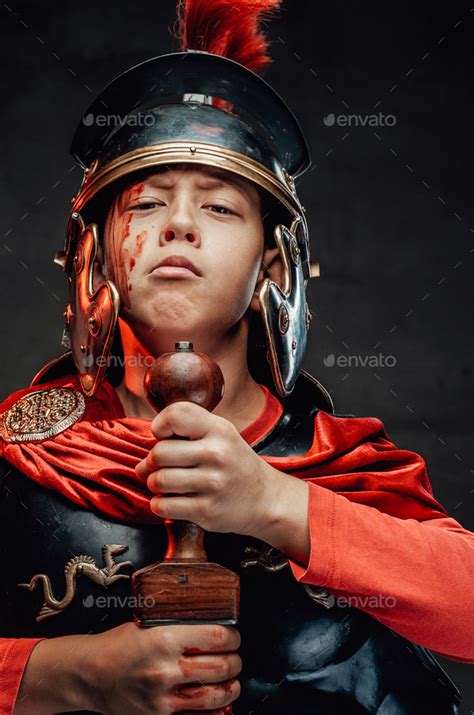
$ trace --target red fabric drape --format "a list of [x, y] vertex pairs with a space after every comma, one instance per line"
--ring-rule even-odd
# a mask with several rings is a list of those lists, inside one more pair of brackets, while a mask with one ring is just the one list
[[[161, 519], [150, 512], [149, 505], [151, 494], [144, 483], [136, 476], [134, 468], [156, 442], [151, 432], [149, 420], [126, 417], [116, 392], [109, 383], [104, 383], [95, 398], [86, 398], [86, 412], [83, 419], [55, 437], [39, 442], [0, 443], [0, 455], [29, 477], [50, 489], [56, 490], [80, 506], [92, 508], [109, 516], [137, 523], [160, 523]], [[283, 458], [262, 457], [272, 466], [282, 471], [313, 482], [344, 495], [352, 501], [369, 505], [400, 518], [425, 519], [447, 514], [445, 510], [433, 497], [422, 459], [416, 454], [395, 448], [385, 433], [382, 422], [376, 418], [337, 418], [320, 410], [315, 419], [313, 443], [306, 456]], [[282, 412], [281, 403], [263, 386], [266, 396], [265, 407], [256, 421], [241, 433], [250, 444], [254, 443], [275, 424]], [[73, 376], [46, 384], [79, 388], [78, 379]], [[0, 414], [27, 391], [23, 390], [12, 396], [0, 406]]]

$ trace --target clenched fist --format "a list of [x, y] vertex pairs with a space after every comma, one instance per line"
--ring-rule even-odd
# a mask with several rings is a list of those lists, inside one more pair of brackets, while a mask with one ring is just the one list
[[[137, 475], [147, 480], [148, 489], [157, 495], [151, 499], [150, 507], [153, 512], [163, 518], [192, 521], [210, 532], [231, 532], [245, 535], [258, 536], [263, 525], [282, 495], [284, 486], [289, 477], [275, 469], [256, 454], [231, 422], [191, 402], [176, 402], [163, 409], [151, 422], [151, 429], [158, 442], [150, 451], [146, 459], [136, 466]], [[169, 439], [174, 435], [188, 439]]]

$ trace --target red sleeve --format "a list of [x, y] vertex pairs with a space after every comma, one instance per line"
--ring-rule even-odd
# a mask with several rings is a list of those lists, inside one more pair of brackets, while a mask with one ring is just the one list
[[354, 502], [343, 496], [309, 481], [309, 504], [308, 513], [311, 543], [309, 562], [306, 568], [289, 559], [289, 563], [296, 580], [325, 587], [336, 597], [349, 597], [349, 604], [363, 610], [402, 636], [443, 656], [467, 663], [474, 663], [474, 533], [466, 530], [456, 521], [448, 516], [421, 521], [411, 518], [403, 519], [382, 512], [377, 508]]
[[43, 638], [0, 638], [0, 713], [7, 715], [11, 715], [13, 711], [24, 670], [31, 653], [34, 648]]

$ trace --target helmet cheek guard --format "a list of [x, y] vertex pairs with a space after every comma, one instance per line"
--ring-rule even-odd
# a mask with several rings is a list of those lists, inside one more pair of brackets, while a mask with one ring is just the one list
[[274, 236], [284, 265], [284, 285], [281, 289], [276, 283], [268, 278], [264, 281], [259, 294], [259, 299], [267, 346], [269, 360], [275, 385], [283, 398], [291, 393], [301, 368], [301, 362], [305, 352], [309, 327], [310, 314], [306, 299], [305, 275], [309, 275], [309, 253], [306, 226], [303, 218], [297, 217], [290, 228], [280, 224], [275, 227]]
[[[72, 355], [84, 393], [90, 397], [96, 392], [104, 376], [106, 369], [116, 327], [120, 303], [118, 291], [112, 281], [103, 281], [94, 290], [94, 272], [99, 245], [97, 224], [91, 224], [86, 227], [80, 214], [75, 213], [71, 216], [73, 237], [71, 248], [68, 279], [70, 290], [70, 299], [65, 312], [65, 327], [62, 344], [71, 349]], [[57, 262], [61, 261], [61, 257], [57, 257]]]

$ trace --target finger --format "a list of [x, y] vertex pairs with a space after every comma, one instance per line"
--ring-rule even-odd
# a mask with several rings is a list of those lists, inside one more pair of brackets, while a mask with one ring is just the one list
[[218, 624], [208, 623], [210, 624], [181, 624], [168, 627], [174, 631], [174, 637], [181, 646], [183, 655], [196, 654], [206, 654], [218, 652], [232, 652], [237, 650], [241, 644], [241, 638], [240, 633], [235, 627]]
[[205, 710], [222, 708], [231, 703], [237, 698], [240, 693], [240, 682], [234, 678], [221, 684], [211, 685], [203, 685], [197, 684], [175, 688], [173, 692], [173, 706], [178, 709], [195, 710]]
[[202, 438], [212, 430], [217, 420], [222, 419], [214, 415], [204, 408], [194, 403], [182, 401], [173, 403], [162, 410], [153, 420], [151, 424], [151, 431], [157, 439], [167, 439], [174, 435], [183, 437], [187, 437], [193, 440]]
[[206, 450], [202, 440], [198, 440], [190, 441], [178, 439], [165, 439], [159, 441], [150, 451], [144, 461], [149, 472], [164, 467], [190, 467], [199, 465], [205, 456]]
[[194, 655], [184, 655], [179, 658], [178, 662], [179, 672], [176, 682], [178, 688], [187, 683], [220, 683], [235, 677], [241, 672], [242, 662], [237, 652], [228, 654]]
[[140, 479], [145, 480], [147, 477], [149, 473], [149, 468], [148, 470], [146, 459], [143, 459], [143, 460], [135, 465], [135, 472]]
[[204, 515], [199, 505], [199, 497], [183, 496], [155, 496], [150, 501], [150, 508], [153, 513], [165, 519], [185, 520], [200, 525], [204, 518]]
[[203, 494], [205, 490], [205, 479], [199, 469], [193, 468], [188, 468], [174, 467], [172, 468], [163, 468], [149, 474], [147, 480], [147, 486], [150, 491], [157, 494]]
[[[170, 467], [175, 466], [179, 467], [192, 466], [199, 464], [199, 446], [200, 441], [190, 441], [182, 439], [170, 439], [168, 440], [161, 440], [153, 447], [145, 458], [135, 465], [135, 472], [140, 479], [145, 480], [151, 472], [163, 467]], [[192, 449], [186, 449], [189, 445]]]

